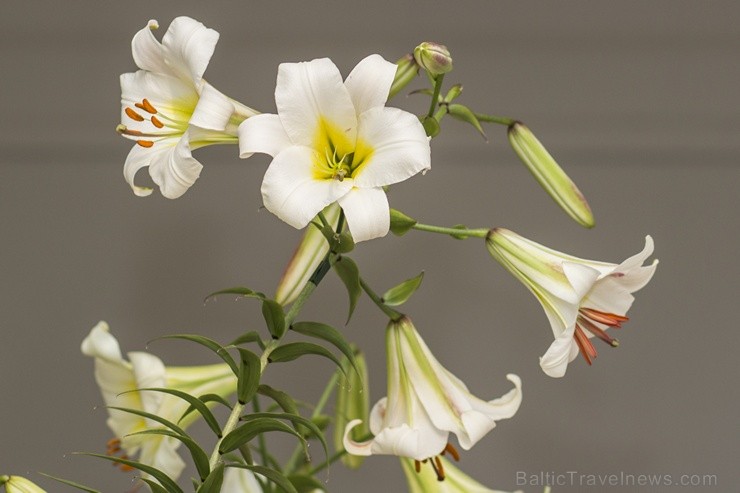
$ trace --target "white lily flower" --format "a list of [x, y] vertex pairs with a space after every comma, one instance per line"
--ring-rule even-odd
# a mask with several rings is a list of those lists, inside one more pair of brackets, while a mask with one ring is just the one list
[[[507, 493], [499, 490], [494, 490], [486, 487], [464, 473], [444, 457], [435, 457], [433, 467], [422, 467], [421, 463], [408, 458], [401, 458], [401, 462], [407, 481], [410, 493]], [[513, 493], [522, 493], [520, 490]]]
[[140, 71], [120, 75], [122, 105], [121, 122], [117, 129], [122, 135], [136, 141], [125, 162], [124, 176], [136, 195], [145, 196], [151, 194], [152, 189], [135, 185], [134, 180], [137, 170], [148, 166], [150, 175], [166, 198], [178, 198], [199, 178], [202, 166], [192, 155], [190, 151], [212, 144], [237, 143], [236, 130], [239, 123], [257, 112], [227, 97], [204, 80], [203, 76], [216, 45], [219, 35], [216, 31], [189, 17], [179, 17], [173, 20], [160, 43], [151, 31], [158, 28], [157, 20], [152, 20], [133, 37], [132, 44], [133, 58]]
[[46, 491], [27, 479], [19, 476], [8, 476], [4, 475], [0, 477], [0, 486], [4, 486], [6, 493], [46, 493]]
[[389, 205], [383, 187], [400, 182], [430, 168], [430, 150], [429, 141], [417, 117], [400, 109], [384, 107], [398, 67], [375, 54], [361, 60], [344, 82], [337, 67], [327, 58], [300, 63], [284, 63], [279, 66], [275, 96], [278, 114], [262, 114], [244, 121], [239, 128], [240, 157], [246, 158], [257, 152], [269, 154], [273, 159], [264, 177], [261, 190], [265, 207], [284, 221], [296, 228], [303, 228], [327, 205], [338, 202], [344, 212], [350, 230], [356, 242], [383, 236], [389, 231]]
[[449, 433], [454, 433], [463, 449], [468, 450], [495, 426], [495, 421], [512, 417], [517, 411], [521, 402], [521, 382], [518, 376], [511, 374], [506, 376], [516, 387], [500, 398], [486, 402], [472, 395], [464, 384], [441, 365], [432, 354], [408, 318], [404, 317], [397, 322], [390, 322], [386, 331], [386, 340], [388, 364], [388, 395], [373, 406], [370, 416], [370, 429], [375, 437], [361, 444], [350, 439], [350, 431], [362, 421], [353, 419], [345, 428], [344, 445], [348, 452], [356, 455], [389, 454], [412, 458], [419, 461], [434, 457], [446, 451], [458, 454], [448, 442]]
[[555, 340], [540, 359], [540, 365], [547, 375], [561, 378], [566, 372], [568, 363], [574, 359], [580, 351], [589, 365], [598, 354], [589, 338], [598, 337], [615, 348], [619, 342], [606, 333], [607, 328], [619, 328], [628, 318], [626, 314], [634, 300], [632, 293], [642, 288], [651, 280], [659, 260], [643, 267], [643, 262], [653, 253], [654, 245], [651, 236], [646, 237], [644, 250], [619, 264], [580, 259], [551, 249], [520, 236], [506, 229], [496, 228], [489, 233], [486, 241], [490, 254], [520, 280], [537, 298], [543, 307], [549, 319]]
[[[95, 359], [95, 378], [100, 388], [106, 406], [112, 406], [140, 410], [162, 417], [184, 428], [200, 417], [195, 411], [180, 421], [189, 404], [176, 396], [153, 391], [133, 392], [128, 391], [143, 388], [164, 387], [180, 390], [195, 396], [215, 394], [225, 397], [235, 392], [237, 379], [227, 364], [221, 364], [193, 367], [166, 367], [160, 359], [146, 352], [129, 352], [127, 360], [123, 359], [118, 342], [110, 333], [107, 323], [100, 321], [81, 344], [82, 353]], [[109, 408], [108, 425], [116, 437], [108, 443], [109, 455], [121, 454], [129, 458], [138, 453], [138, 461], [161, 470], [174, 479], [178, 478], [186, 464], [176, 451], [181, 442], [176, 439], [160, 435], [130, 435], [146, 429], [161, 428], [161, 424], [133, 414]]]

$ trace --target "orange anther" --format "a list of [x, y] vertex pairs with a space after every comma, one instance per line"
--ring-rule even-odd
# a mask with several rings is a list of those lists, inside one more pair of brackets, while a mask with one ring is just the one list
[[145, 148], [151, 148], [154, 144], [154, 142], [153, 141], [143, 140], [139, 140], [138, 139], [137, 144]]
[[156, 108], [145, 98], [146, 99], [143, 99], [141, 103], [136, 103], [135, 106], [151, 114], [156, 114], [157, 112]]
[[130, 117], [132, 119], [140, 122], [144, 121], [144, 118], [135, 111], [129, 107], [128, 106], [125, 110], [126, 115]]
[[164, 125], [156, 116], [152, 116], [150, 119], [153, 125], [158, 128], [163, 128], [164, 126]]

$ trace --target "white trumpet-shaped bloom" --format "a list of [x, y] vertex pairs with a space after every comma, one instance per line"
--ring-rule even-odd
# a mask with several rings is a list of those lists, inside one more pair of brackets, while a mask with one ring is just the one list
[[[143, 411], [162, 417], [185, 428], [200, 416], [195, 411], [180, 421], [190, 404], [176, 396], [155, 391], [129, 392], [141, 388], [168, 388], [180, 390], [195, 396], [215, 394], [225, 397], [236, 391], [236, 377], [228, 365], [222, 364], [194, 367], [166, 367], [160, 359], [146, 352], [129, 352], [127, 360], [123, 359], [118, 342], [110, 332], [107, 323], [100, 321], [81, 344], [83, 354], [95, 358], [95, 377], [106, 405]], [[138, 461], [161, 470], [175, 480], [186, 465], [176, 450], [181, 443], [176, 439], [161, 435], [130, 435], [143, 430], [163, 427], [159, 423], [124, 411], [109, 409], [108, 425], [115, 437], [109, 444], [109, 454], [125, 456], [130, 458], [138, 454]]]
[[178, 198], [199, 178], [202, 166], [191, 154], [192, 150], [208, 145], [222, 143], [236, 143], [236, 129], [239, 123], [256, 112], [224, 95], [204, 80], [203, 76], [216, 45], [219, 33], [188, 17], [175, 18], [164, 35], [161, 44], [151, 32], [159, 27], [157, 21], [152, 20], [133, 37], [132, 44], [133, 58], [140, 71], [121, 75], [121, 123], [117, 129], [123, 136], [136, 141], [124, 164], [124, 176], [136, 195], [145, 196], [151, 194], [152, 189], [135, 185], [134, 180], [138, 169], [149, 166], [149, 173], [165, 197]]
[[521, 281], [537, 298], [547, 314], [555, 340], [540, 359], [540, 365], [547, 375], [561, 378], [566, 372], [568, 363], [574, 359], [580, 351], [589, 364], [598, 354], [590, 339], [596, 336], [615, 348], [619, 342], [607, 334], [606, 328], [619, 328], [627, 319], [626, 314], [634, 300], [632, 293], [644, 287], [651, 279], [659, 262], [655, 259], [651, 265], [643, 265], [646, 259], [652, 255], [654, 248], [653, 239], [647, 235], [644, 250], [618, 264], [581, 259], [551, 249], [520, 236], [509, 230], [498, 228], [490, 232], [487, 239], [487, 245], [492, 256]]
[[464, 383], [443, 367], [432, 354], [408, 318], [404, 317], [397, 322], [390, 322], [386, 332], [386, 339], [388, 366], [388, 395], [373, 407], [370, 417], [370, 430], [376, 436], [365, 442], [359, 443], [350, 439], [350, 432], [361, 420], [350, 421], [345, 430], [344, 445], [349, 453], [357, 455], [388, 454], [422, 460], [436, 456], [447, 449], [449, 433], [455, 434], [461, 447], [468, 450], [494, 427], [497, 420], [509, 418], [515, 414], [521, 402], [521, 382], [518, 376], [510, 374], [506, 377], [516, 386], [500, 398], [490, 401], [481, 400], [470, 393]]
[[275, 96], [278, 114], [262, 114], [244, 121], [239, 128], [240, 156], [246, 158], [257, 152], [271, 155], [273, 159], [264, 177], [261, 190], [265, 207], [284, 221], [297, 228], [303, 228], [327, 205], [338, 202], [345, 214], [347, 223], [356, 242], [383, 236], [389, 231], [389, 203], [382, 187], [400, 182], [430, 167], [430, 150], [429, 141], [417, 117], [400, 109], [384, 107], [397, 67], [378, 55], [371, 55], [361, 61], [343, 82], [338, 68], [327, 58], [299, 63], [284, 63], [279, 66]]
[[[445, 458], [435, 458], [435, 468], [420, 464], [411, 459], [401, 457], [401, 462], [407, 481], [410, 493], [507, 493], [502, 491], [488, 488], [467, 475]], [[513, 493], [523, 493], [519, 491]]]

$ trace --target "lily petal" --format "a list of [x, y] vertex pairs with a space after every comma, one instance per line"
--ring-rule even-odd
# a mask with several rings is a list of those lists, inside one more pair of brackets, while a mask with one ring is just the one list
[[390, 225], [390, 212], [387, 197], [382, 188], [354, 188], [340, 198], [338, 202], [345, 214], [348, 226], [355, 242], [365, 241], [371, 239], [384, 236], [388, 233]]
[[559, 378], [564, 376], [566, 372], [568, 363], [574, 359], [577, 354], [577, 347], [575, 353], [573, 349], [576, 344], [573, 338], [575, 330], [575, 325], [572, 325], [559, 335], [555, 339], [546, 352], [540, 359], [540, 365], [542, 369], [547, 375], [555, 378]]
[[264, 153], [274, 157], [288, 147], [294, 145], [285, 131], [279, 116], [274, 114], [260, 114], [247, 119], [239, 125], [238, 129], [240, 158], [247, 158], [256, 153]]
[[389, 91], [395, 77], [397, 66], [387, 61], [377, 54], [373, 54], [360, 61], [348, 76], [344, 83], [349, 93], [358, 116], [370, 108], [383, 107], [388, 99]]
[[201, 91], [199, 100], [194, 110], [189, 123], [205, 129], [221, 131], [225, 130], [235, 110], [234, 105], [229, 98], [209, 84], [204, 83]]
[[139, 68], [143, 70], [159, 73], [169, 73], [170, 71], [164, 59], [164, 51], [162, 45], [156, 38], [153, 33], [154, 30], [159, 28], [158, 22], [153, 19], [148, 21], [147, 25], [135, 34], [132, 40], [132, 52], [134, 61]]
[[412, 114], [396, 108], [377, 107], [365, 111], [360, 117], [358, 139], [366, 144], [373, 150], [371, 155], [355, 170], [353, 175], [358, 185], [364, 188], [385, 186], [400, 182], [418, 173], [431, 169], [431, 153], [428, 139], [418, 118]]
[[163, 38], [162, 45], [166, 51], [165, 59], [171, 71], [184, 79], [190, 79], [198, 86], [212, 56], [220, 34], [213, 29], [207, 28], [200, 22], [185, 16], [174, 18]]
[[314, 163], [317, 158], [314, 150], [301, 146], [292, 146], [285, 149], [274, 158], [265, 174], [261, 189], [265, 207], [282, 220], [297, 228], [304, 228], [318, 212], [347, 193], [352, 187], [352, 180], [319, 180], [315, 178]]
[[328, 123], [336, 133], [343, 137], [341, 142], [334, 142], [340, 155], [353, 152], [357, 133], [357, 119], [350, 95], [342, 80], [339, 70], [330, 59], [325, 58], [299, 63], [284, 63], [279, 66], [275, 96], [279, 116], [285, 130], [295, 144], [311, 146], [324, 125]]

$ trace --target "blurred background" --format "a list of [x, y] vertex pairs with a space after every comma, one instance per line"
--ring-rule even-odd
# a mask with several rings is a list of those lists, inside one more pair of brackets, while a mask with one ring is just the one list
[[[152, 18], [159, 19], [162, 34], [173, 17], [189, 14], [222, 34], [205, 77], [225, 94], [263, 111], [274, 112], [273, 92], [278, 63], [330, 56], [346, 75], [361, 58], [376, 52], [393, 61], [427, 39], [448, 45], [456, 68], [445, 82], [465, 84], [460, 102], [480, 111], [518, 118], [528, 124], [585, 193], [595, 213], [597, 228], [585, 231], [559, 210], [508, 148], [504, 127], [488, 126], [488, 144], [468, 126], [448, 118], [433, 145], [432, 171], [392, 188], [390, 204], [423, 222], [441, 225], [505, 226], [546, 245], [582, 257], [618, 262], [642, 249], [645, 234], [653, 235], [660, 264], [654, 280], [638, 295], [616, 350], [598, 345], [599, 357], [591, 368], [578, 358], [563, 379], [550, 379], [539, 369], [538, 358], [552, 341], [548, 321], [536, 300], [488, 255], [482, 240], [461, 241], [420, 232], [363, 243], [352, 255], [378, 292], [425, 269], [423, 286], [405, 308], [440, 361], [482, 398], [498, 397], [509, 388], [505, 373], [518, 373], [525, 383], [522, 408], [462, 457], [460, 467], [493, 489], [541, 492], [540, 483], [516, 484], [521, 474], [614, 474], [711, 475], [715, 486], [688, 490], [735, 491], [738, 483], [738, 406], [737, 253], [738, 232], [740, 39], [737, 2], [469, 1], [195, 1], [127, 2], [2, 0], [0, 16], [0, 474], [27, 475], [51, 491], [72, 491], [35, 474], [36, 470], [72, 479], [111, 493], [130, 489], [132, 477], [97, 459], [72, 455], [77, 451], [104, 452], [109, 435], [91, 360], [80, 355], [79, 344], [98, 320], [107, 320], [124, 351], [149, 349], [171, 366], [214, 363], [212, 354], [181, 341], [147, 342], [169, 332], [200, 332], [224, 343], [246, 330], [262, 329], [258, 304], [226, 297], [204, 304], [205, 294], [238, 284], [271, 293], [301, 234], [261, 208], [259, 184], [270, 159], [264, 155], [240, 161], [235, 147], [209, 148], [195, 153], [206, 167], [196, 185], [179, 200], [134, 197], [122, 177], [122, 166], [131, 144], [114, 133], [120, 109], [118, 75], [135, 69], [130, 52], [130, 38]], [[344, 334], [366, 351], [371, 367], [371, 402], [385, 395], [384, 317], [364, 298]], [[404, 491], [403, 474], [395, 457], [372, 457], [359, 472], [333, 466], [326, 486], [332, 492]], [[308, 358], [290, 365], [269, 367], [265, 381], [315, 402], [333, 368], [325, 360]], [[307, 305], [300, 318], [343, 325], [347, 304], [342, 284], [331, 274]], [[635, 491], [635, 487], [586, 486], [568, 481], [553, 491]], [[426, 97], [399, 95], [392, 103], [419, 114], [426, 108]], [[653, 486], [647, 491], [673, 491], [675, 487]], [[408, 89], [425, 87], [422, 77]]]

